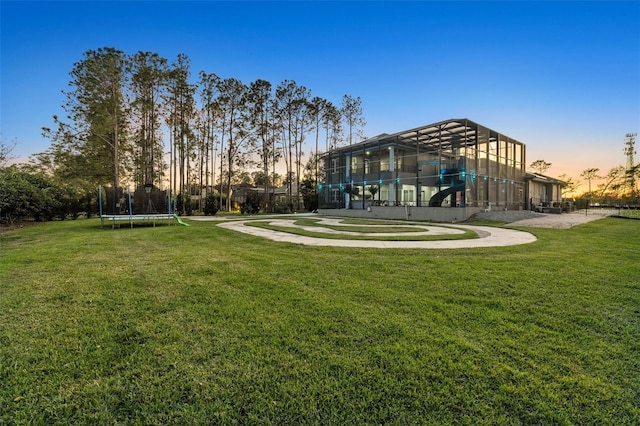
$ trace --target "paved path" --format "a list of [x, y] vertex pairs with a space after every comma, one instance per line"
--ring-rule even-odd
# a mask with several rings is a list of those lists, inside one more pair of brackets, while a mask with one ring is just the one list
[[[401, 223], [397, 226], [405, 228], [411, 226], [421, 230], [414, 233], [400, 233], [400, 235], [441, 235], [445, 233], [454, 233], [460, 230], [471, 230], [478, 234], [480, 238], [459, 240], [413, 241], [350, 240], [342, 240], [326, 238], [310, 237], [256, 227], [246, 225], [251, 220], [236, 220], [219, 223], [218, 226], [237, 231], [277, 241], [316, 246], [350, 247], [359, 248], [410, 248], [433, 249], [449, 249], [506, 246], [530, 243], [536, 241], [536, 237], [529, 233], [515, 230], [482, 226], [464, 225], [459, 224], [442, 226], [426, 225], [411, 223]], [[275, 226], [295, 226], [295, 218], [283, 219], [271, 219], [270, 223]], [[323, 223], [335, 225], [340, 223], [341, 219], [322, 218]], [[331, 233], [342, 232], [319, 227], [313, 231]], [[363, 235], [386, 235], [398, 233], [367, 233]]]
[[600, 219], [617, 213], [617, 210], [590, 210], [586, 212], [584, 210], [576, 212], [559, 214], [537, 214], [536, 217], [511, 222], [508, 226], [523, 227], [536, 227], [545, 228], [568, 229], [574, 226]]

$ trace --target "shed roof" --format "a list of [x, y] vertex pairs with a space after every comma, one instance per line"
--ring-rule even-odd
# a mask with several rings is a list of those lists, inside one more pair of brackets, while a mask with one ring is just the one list
[[535, 172], [527, 172], [525, 176], [525, 180], [528, 180], [541, 183], [558, 184], [556, 185], [566, 186], [567, 184], [565, 181]]

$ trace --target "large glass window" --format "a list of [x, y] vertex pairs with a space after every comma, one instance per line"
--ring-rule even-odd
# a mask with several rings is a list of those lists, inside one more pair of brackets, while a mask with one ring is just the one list
[[508, 141], [504, 139], [500, 141], [499, 146], [499, 151], [500, 163], [504, 165], [508, 164], [507, 163], [508, 155]]
[[397, 151], [395, 155], [395, 169], [400, 171], [404, 170], [402, 168], [404, 161], [404, 154], [403, 152]]
[[482, 143], [478, 145], [478, 175], [482, 177], [487, 176], [488, 172], [488, 143]]
[[401, 193], [401, 199], [402, 203], [409, 205], [415, 205], [415, 186], [411, 185], [407, 185], [403, 184], [402, 186]]
[[523, 152], [522, 145], [517, 143], [516, 145], [515, 143], [515, 165], [516, 169], [520, 170], [524, 170], [523, 165], [524, 161], [523, 156]]
[[487, 143], [479, 143], [478, 146], [477, 152], [478, 158], [482, 159], [487, 158], [487, 150], [488, 146]]
[[380, 171], [388, 171], [390, 170], [389, 165], [389, 158], [388, 154], [385, 156], [381, 156], [380, 161]]
[[380, 200], [384, 201], [388, 201], [389, 199], [389, 186], [387, 185], [383, 185], [380, 189]]

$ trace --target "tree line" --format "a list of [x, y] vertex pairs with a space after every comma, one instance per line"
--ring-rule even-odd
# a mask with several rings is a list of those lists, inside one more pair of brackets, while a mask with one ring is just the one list
[[[578, 188], [582, 186], [583, 182], [565, 174], [560, 175], [558, 179], [565, 182], [562, 192], [564, 198], [575, 198], [582, 208], [594, 203], [606, 206], [631, 205], [638, 206], [638, 183], [640, 179], [640, 163], [638, 164], [629, 164], [625, 167], [621, 165], [612, 168], [605, 174], [601, 174], [600, 168], [590, 167], [580, 172], [580, 177], [586, 181], [587, 190], [578, 194]], [[543, 160], [536, 160], [529, 165], [530, 169], [544, 175], [552, 164]]]
[[[193, 81], [188, 55], [180, 54], [172, 63], [154, 52], [139, 52], [132, 55], [110, 47], [85, 52], [83, 58], [73, 65], [63, 107], [67, 117], [53, 116], [54, 126], [43, 128], [43, 135], [51, 140], [50, 149], [33, 157], [35, 167], [53, 177], [95, 193], [98, 185], [110, 185], [117, 189], [125, 182], [136, 186], [168, 187], [174, 195], [181, 195], [184, 200], [198, 194], [196, 208], [203, 209], [202, 194], [217, 191], [222, 205], [224, 193], [230, 201], [232, 185], [253, 176], [252, 182], [264, 188], [263, 209], [270, 209], [268, 195], [272, 187], [286, 183], [290, 209], [301, 209], [299, 198], [305, 156], [313, 166], [308, 172], [316, 184], [321, 171], [316, 157], [323, 151], [362, 139], [365, 122], [360, 98], [344, 94], [338, 106], [326, 99], [312, 95], [310, 89], [291, 80], [282, 81], [274, 87], [270, 82], [260, 79], [247, 84], [235, 78], [225, 78], [201, 70]], [[285, 176], [276, 173], [284, 162]], [[232, 204], [227, 202], [225, 208], [230, 211]]]

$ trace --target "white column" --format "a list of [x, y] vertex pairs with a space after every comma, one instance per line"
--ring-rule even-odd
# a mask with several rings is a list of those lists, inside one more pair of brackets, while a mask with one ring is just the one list
[[[351, 155], [346, 153], [345, 158], [345, 181], [346, 179], [345, 185], [351, 185], [351, 175], [350, 171], [351, 165]], [[343, 196], [345, 201], [345, 205], [346, 209], [350, 209], [350, 197], [348, 193], [344, 193]]]
[[393, 206], [395, 203], [395, 180], [394, 180], [395, 160], [394, 147], [390, 145], [389, 150], [389, 169], [391, 173], [392, 180], [389, 184], [389, 206]]

